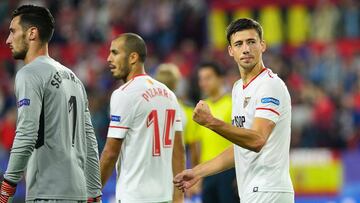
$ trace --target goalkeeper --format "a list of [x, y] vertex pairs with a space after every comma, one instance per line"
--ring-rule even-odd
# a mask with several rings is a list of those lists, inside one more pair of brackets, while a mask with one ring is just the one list
[[54, 29], [54, 19], [47, 8], [30, 5], [25, 5], [16, 9], [13, 14], [6, 43], [10, 48], [14, 59], [23, 60], [25, 65], [17, 73], [15, 81], [15, 90], [18, 111], [17, 116], [16, 136], [13, 144], [7, 169], [1, 186], [0, 203], [10, 202], [16, 190], [16, 184], [20, 181], [26, 169], [26, 202], [44, 202], [48, 203], [59, 202], [69, 203], [76, 202], [101, 202], [101, 187], [97, 143], [90, 117], [86, 93], [83, 85], [73, 72], [53, 59], [48, 54], [48, 43], [52, 36]]

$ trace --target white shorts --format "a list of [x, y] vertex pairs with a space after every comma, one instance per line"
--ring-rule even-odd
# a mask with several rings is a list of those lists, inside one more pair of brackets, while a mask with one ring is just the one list
[[250, 193], [240, 198], [240, 203], [294, 203], [294, 193], [284, 192], [253, 192], [255, 193]]

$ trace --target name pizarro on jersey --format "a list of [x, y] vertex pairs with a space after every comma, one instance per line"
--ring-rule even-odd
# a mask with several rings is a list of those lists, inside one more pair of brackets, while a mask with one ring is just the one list
[[171, 99], [171, 95], [170, 94], [166, 89], [160, 88], [150, 88], [148, 89], [144, 92], [143, 92], [142, 96], [145, 100], [149, 102], [150, 99], [158, 96], [164, 97], [170, 99]]
[[78, 82], [73, 73], [65, 71], [57, 71], [53, 76], [51, 81], [51, 85], [57, 88], [59, 88], [61, 83], [62, 83], [63, 80], [71, 80], [73, 82], [78, 83]]
[[232, 120], [232, 125], [238, 127], [244, 127], [245, 120], [245, 116], [234, 116], [234, 118]]

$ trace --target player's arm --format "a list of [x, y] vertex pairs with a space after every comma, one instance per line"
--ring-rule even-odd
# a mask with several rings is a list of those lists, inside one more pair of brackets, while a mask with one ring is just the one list
[[10, 153], [10, 157], [7, 169], [4, 175], [4, 180], [1, 186], [0, 199], [4, 201], [14, 195], [15, 191], [16, 185], [21, 179], [26, 168], [29, 159], [34, 149], [37, 142], [38, 141], [37, 147], [41, 147], [41, 141], [43, 137], [43, 131], [39, 129], [40, 117], [43, 106], [42, 101], [44, 90], [41, 79], [35, 75], [30, 71], [24, 70], [18, 72], [15, 82], [15, 92], [17, 100], [17, 108], [18, 106], [16, 133], [12, 148]]
[[[254, 118], [250, 129], [236, 127], [219, 120], [213, 117], [207, 105], [204, 101], [200, 101], [197, 105], [193, 116], [194, 120], [208, 128], [216, 132], [225, 138], [237, 145], [255, 152], [260, 152], [263, 147], [266, 143], [278, 120], [279, 120], [282, 113], [286, 113], [284, 110], [290, 102], [286, 94], [287, 90], [282, 83], [277, 80], [268, 80], [261, 85], [254, 96], [255, 106]], [[244, 119], [242, 122], [249, 122]]]
[[114, 138], [108, 137], [103, 151], [101, 155], [100, 164], [101, 178], [101, 182], [103, 188], [110, 177], [111, 176], [117, 160], [120, 152], [123, 139]]
[[219, 173], [228, 169], [233, 168], [235, 164], [234, 159], [234, 151], [233, 144], [219, 155], [213, 159], [198, 165], [192, 169], [189, 169], [182, 172], [176, 175], [173, 182], [178, 189], [182, 191], [185, 191], [194, 185], [202, 178]]
[[133, 102], [132, 97], [128, 97], [124, 92], [120, 91], [114, 91], [111, 97], [110, 102], [110, 121], [108, 130], [107, 139], [106, 143], [101, 155], [100, 162], [101, 179], [102, 187], [104, 187], [107, 181], [111, 175], [119, 156], [121, 150], [123, 139], [125, 139], [127, 132], [130, 128], [133, 122], [133, 115], [135, 111], [135, 108], [133, 108]]
[[232, 125], [213, 117], [207, 104], [203, 101], [199, 101], [194, 111], [193, 119], [200, 124], [212, 130], [230, 141], [235, 144], [239, 146], [255, 152], [259, 152], [265, 144], [274, 127], [275, 127], [275, 123], [268, 119], [256, 117], [254, 118], [253, 123], [251, 129], [240, 128]]
[[87, 192], [88, 202], [100, 202], [101, 198], [101, 185], [100, 170], [99, 161], [98, 146], [93, 126], [91, 121], [91, 117], [90, 112], [88, 107], [88, 103], [86, 93], [84, 87], [83, 90], [86, 100], [85, 105], [86, 109], [85, 110], [85, 122], [86, 142], [87, 146], [86, 163], [86, 168], [85, 172], [87, 185]]
[[[174, 143], [173, 153], [172, 162], [173, 174], [175, 175], [179, 173], [185, 169], [185, 151], [183, 141], [183, 137], [181, 131], [177, 131], [175, 132]], [[184, 200], [184, 196], [182, 192], [176, 189], [174, 189], [173, 198], [173, 203], [183, 202]]]

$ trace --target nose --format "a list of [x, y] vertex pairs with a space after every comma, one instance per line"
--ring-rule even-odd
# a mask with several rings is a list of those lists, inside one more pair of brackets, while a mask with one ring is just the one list
[[10, 34], [6, 40], [6, 44], [9, 45], [11, 44]]
[[243, 54], [249, 54], [250, 52], [250, 48], [248, 44], [244, 43], [243, 46], [243, 52], [242, 50]]
[[111, 60], [111, 54], [109, 54], [107, 58], [107, 62], [109, 62], [110, 64]]

